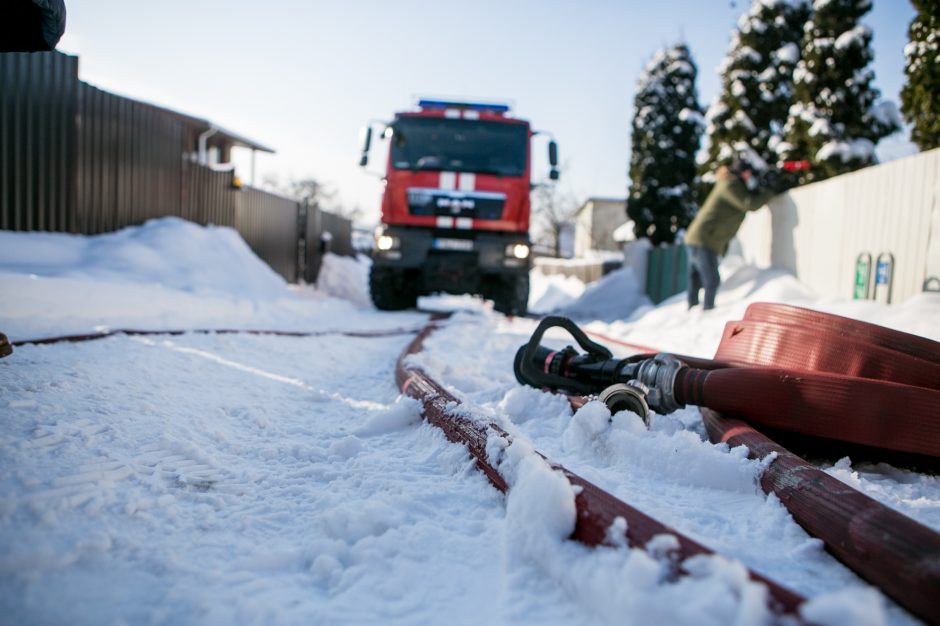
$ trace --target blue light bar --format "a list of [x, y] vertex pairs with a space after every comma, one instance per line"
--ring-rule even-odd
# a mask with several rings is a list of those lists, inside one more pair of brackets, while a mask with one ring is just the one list
[[417, 105], [423, 109], [444, 109], [451, 108], [468, 109], [480, 111], [490, 111], [498, 113], [507, 113], [510, 109], [509, 105], [499, 104], [475, 103], [420, 99]]

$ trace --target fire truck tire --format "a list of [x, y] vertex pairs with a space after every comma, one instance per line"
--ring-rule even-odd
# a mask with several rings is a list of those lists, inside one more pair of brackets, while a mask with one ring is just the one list
[[401, 273], [386, 267], [377, 267], [373, 265], [370, 274], [370, 292], [372, 300], [377, 309], [390, 311], [411, 308], [416, 306], [417, 298], [417, 292], [408, 288]]
[[529, 275], [521, 275], [492, 280], [489, 291], [485, 296], [494, 299], [494, 309], [506, 315], [523, 316], [527, 313], [527, 306], [529, 294]]

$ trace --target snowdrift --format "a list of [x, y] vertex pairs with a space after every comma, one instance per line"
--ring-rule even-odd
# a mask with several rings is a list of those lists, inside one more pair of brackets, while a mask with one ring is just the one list
[[[676, 586], [664, 577], [657, 553], [613, 548], [589, 549], [567, 540], [571, 491], [560, 489], [552, 473], [518, 464], [518, 490], [503, 499], [469, 463], [465, 448], [448, 444], [440, 431], [421, 422], [417, 403], [400, 396], [393, 377], [394, 361], [410, 337], [265, 337], [240, 335], [120, 336], [88, 343], [20, 347], [0, 364], [0, 602], [10, 623], [342, 623], [762, 624], [761, 592], [744, 584], [742, 563], [812, 598], [805, 616], [820, 624], [913, 625], [913, 619], [834, 560], [756, 485], [764, 466], [742, 449], [708, 443], [696, 409], [653, 417], [650, 431], [629, 413], [612, 414], [595, 402], [573, 413], [564, 398], [518, 385], [512, 372], [513, 355], [535, 328], [532, 319], [506, 319], [475, 298], [453, 299], [462, 307], [414, 359], [469, 407], [489, 414], [514, 436], [520, 459], [533, 448], [729, 558], [700, 563], [694, 578]], [[367, 303], [367, 261], [326, 256], [319, 288], [287, 286], [227, 230], [162, 220], [98, 238], [0, 232], [0, 330], [16, 339], [91, 330], [97, 326], [162, 328], [263, 327], [320, 331], [416, 327], [428, 318], [420, 312], [379, 313]], [[899, 305], [819, 299], [791, 276], [750, 267], [731, 257], [720, 267], [724, 281], [714, 311], [686, 310], [682, 294], [655, 307], [644, 301], [629, 272], [621, 271], [590, 287], [557, 277], [532, 276], [533, 300], [579, 315], [590, 330], [623, 340], [697, 356], [713, 356], [726, 320], [739, 319], [748, 304], [760, 300], [809, 306], [940, 340], [940, 294], [924, 294]], [[934, 529], [940, 528], [940, 478], [884, 465], [859, 464], [846, 457], [823, 469]]]

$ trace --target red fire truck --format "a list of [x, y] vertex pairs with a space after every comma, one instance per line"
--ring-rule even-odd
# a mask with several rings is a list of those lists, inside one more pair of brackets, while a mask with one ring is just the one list
[[[494, 301], [494, 308], [509, 315], [525, 314], [529, 292], [530, 248], [529, 236], [530, 204], [531, 139], [535, 134], [528, 122], [510, 116], [507, 105], [420, 100], [416, 111], [397, 113], [391, 123], [383, 123], [381, 137], [390, 143], [385, 174], [381, 226], [377, 229], [370, 283], [371, 298], [378, 309], [393, 310], [415, 306], [417, 297], [435, 292], [479, 294]], [[557, 149], [554, 141], [548, 141], [550, 180], [558, 180]], [[367, 165], [372, 136], [372, 123], [365, 129], [360, 166]]]

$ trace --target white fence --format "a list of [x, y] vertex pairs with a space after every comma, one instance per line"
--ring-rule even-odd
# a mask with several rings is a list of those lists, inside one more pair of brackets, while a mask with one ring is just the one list
[[[870, 254], [874, 262], [881, 255], [893, 254], [894, 262], [891, 283], [891, 302], [899, 303], [925, 289], [925, 281], [934, 277], [940, 280], [940, 148], [796, 189], [772, 199], [769, 211], [763, 209], [748, 215], [737, 237], [741, 253], [748, 262], [761, 267], [773, 266], [788, 270], [822, 296], [853, 298], [856, 276], [856, 263], [860, 254]], [[872, 271], [871, 282], [878, 300], [886, 300], [889, 285], [875, 285], [876, 273]], [[940, 288], [937, 280], [932, 280], [932, 289]]]

